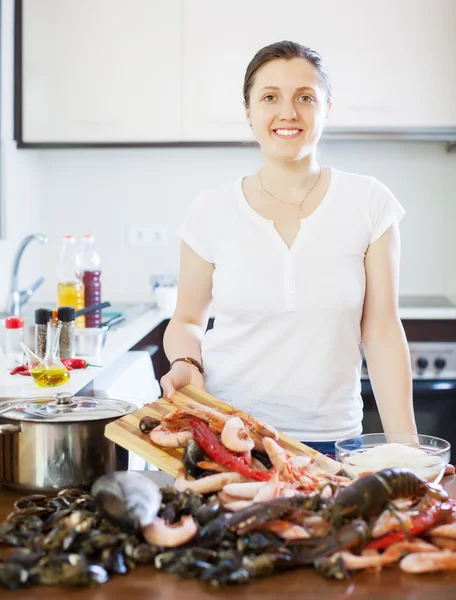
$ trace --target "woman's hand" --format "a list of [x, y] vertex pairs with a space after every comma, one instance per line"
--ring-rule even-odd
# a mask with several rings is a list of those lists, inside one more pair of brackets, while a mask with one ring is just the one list
[[170, 371], [161, 378], [160, 383], [163, 390], [163, 396], [167, 398], [172, 398], [176, 390], [186, 386], [187, 385], [191, 385], [197, 388], [204, 390], [204, 380], [202, 375], [196, 366], [182, 361], [179, 361], [173, 365]]
[[448, 464], [444, 473], [444, 476], [454, 476], [455, 474], [455, 468], [453, 465], [449, 464]]

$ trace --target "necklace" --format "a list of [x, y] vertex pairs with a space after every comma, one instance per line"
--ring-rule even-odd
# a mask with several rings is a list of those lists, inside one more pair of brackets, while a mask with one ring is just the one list
[[313, 185], [306, 194], [303, 200], [297, 204], [286, 202], [275, 196], [267, 190], [265, 188], [261, 179], [260, 173], [258, 170], [258, 177], [263, 191], [275, 199], [284, 204], [298, 207], [302, 210], [305, 201], [309, 195], [319, 182], [322, 170], [320, 164], [318, 177]]

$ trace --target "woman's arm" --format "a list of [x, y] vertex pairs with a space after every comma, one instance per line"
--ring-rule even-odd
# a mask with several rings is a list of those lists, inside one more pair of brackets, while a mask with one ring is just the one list
[[400, 238], [398, 224], [394, 223], [379, 239], [369, 246], [365, 257], [366, 289], [361, 328], [362, 340], [369, 371], [369, 375], [385, 433], [416, 433], [416, 427], [413, 406], [411, 361], [407, 341], [399, 315], [398, 304], [399, 265], [400, 259]]
[[[164, 347], [167, 357], [171, 363], [174, 359], [189, 356], [201, 362], [201, 343], [207, 327], [212, 299], [212, 277], [214, 265], [204, 260], [184, 242], [182, 242], [177, 303], [174, 314], [165, 332], [164, 339]], [[189, 384], [202, 388], [204, 387], [203, 379], [197, 367], [188, 363], [179, 361], [161, 380], [164, 395], [170, 397], [174, 394], [174, 390]]]

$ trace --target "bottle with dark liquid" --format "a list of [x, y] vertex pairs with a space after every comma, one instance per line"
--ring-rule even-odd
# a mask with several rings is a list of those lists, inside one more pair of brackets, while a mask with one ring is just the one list
[[[84, 294], [85, 307], [101, 303], [101, 281], [100, 258], [95, 246], [95, 239], [93, 235], [87, 234], [83, 236], [82, 244], [81, 259], [83, 272]], [[86, 327], [97, 327], [101, 325], [102, 321], [102, 316], [101, 311], [96, 311], [85, 315], [85, 321]]]

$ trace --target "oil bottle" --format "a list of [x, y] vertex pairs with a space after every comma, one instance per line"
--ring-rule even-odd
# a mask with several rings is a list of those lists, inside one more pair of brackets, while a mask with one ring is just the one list
[[30, 373], [36, 384], [41, 387], [52, 387], [64, 384], [69, 380], [70, 374], [64, 365], [57, 357], [57, 352], [59, 344], [59, 339], [62, 326], [62, 322], [57, 319], [51, 319], [47, 325], [47, 336], [46, 353], [43, 360], [36, 360], [37, 357], [32, 357], [29, 352], [29, 367]]
[[[63, 239], [58, 270], [58, 278], [57, 303], [58, 307], [65, 306], [73, 306], [76, 311], [84, 308], [84, 287], [82, 279], [82, 271], [80, 261], [75, 244], [75, 237], [72, 235], [66, 235]], [[75, 323], [75, 327], [85, 327], [85, 320], [84, 315], [76, 318]]]

